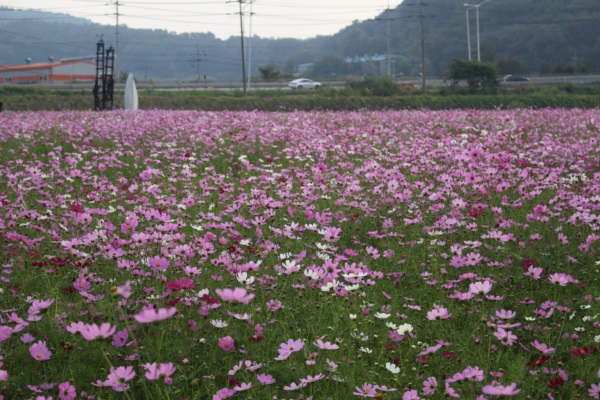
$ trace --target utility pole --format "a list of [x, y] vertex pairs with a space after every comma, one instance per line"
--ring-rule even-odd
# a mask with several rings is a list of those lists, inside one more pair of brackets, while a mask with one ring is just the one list
[[247, 88], [250, 89], [251, 81], [251, 72], [252, 50], [252, 17], [253, 13], [252, 10], [253, 0], [250, 0], [250, 10], [249, 31], [248, 56], [247, 80], [248, 81]]
[[199, 81], [201, 80], [200, 76], [200, 65], [201, 61], [203, 61], [200, 57], [206, 54], [200, 53], [199, 47], [197, 45], [196, 57], [195, 62], [196, 60], [197, 70], [197, 80]]
[[389, 1], [388, 0], [387, 15], [388, 13], [387, 24], [387, 72], [388, 76], [392, 76], [391, 69], [391, 54], [390, 45], [391, 37], [390, 39], [391, 33], [391, 14], [390, 10]]
[[244, 0], [238, 0], [239, 6], [240, 21], [241, 39], [241, 53], [242, 61], [243, 83], [243, 95], [246, 96], [247, 92], [246, 70], [245, 55], [244, 33], [243, 20], [243, 12], [242, 5], [244, 2]]
[[420, 16], [421, 22], [420, 20], [421, 26], [421, 45], [422, 61], [421, 59], [422, 66], [421, 70], [422, 74], [422, 90], [424, 94], [426, 90], [426, 79], [425, 56], [425, 52], [424, 29], [424, 23], [423, 4], [423, 0], [420, 0]]
[[115, 65], [115, 72], [114, 76], [115, 76], [117, 81], [119, 81], [120, 75], [119, 63], [120, 59], [119, 54], [119, 15], [120, 17], [119, 10], [119, 0], [115, 0], [116, 10], [116, 38]]

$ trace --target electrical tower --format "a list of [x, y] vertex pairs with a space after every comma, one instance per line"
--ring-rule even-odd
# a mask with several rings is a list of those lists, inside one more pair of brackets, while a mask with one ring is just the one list
[[113, 106], [114, 84], [114, 77], [113, 79], [114, 70], [115, 53], [111, 45], [105, 52], [104, 47], [104, 42], [101, 38], [97, 43], [96, 64], [96, 73], [95, 84], [93, 89], [94, 99], [94, 108], [96, 111], [107, 110], [111, 110]]

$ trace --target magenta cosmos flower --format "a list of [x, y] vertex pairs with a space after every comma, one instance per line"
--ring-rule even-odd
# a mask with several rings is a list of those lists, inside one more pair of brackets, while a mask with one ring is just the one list
[[140, 323], [150, 323], [170, 318], [177, 313], [177, 309], [175, 307], [154, 309], [153, 307], [148, 307], [143, 309], [140, 313], [134, 316], [135, 320]]
[[295, 340], [290, 339], [285, 343], [280, 344], [280, 349], [278, 349], [279, 355], [275, 360], [284, 360], [288, 358], [291, 354], [300, 350], [304, 347], [305, 343], [300, 339]]
[[218, 340], [218, 345], [223, 351], [228, 352], [235, 351], [235, 347], [234, 340], [232, 337], [228, 336], [222, 338]]
[[226, 288], [224, 289], [217, 289], [215, 290], [217, 294], [223, 301], [237, 303], [247, 304], [254, 298], [254, 294], [248, 294], [245, 288], [238, 288], [232, 289]]
[[52, 354], [48, 349], [46, 343], [46, 342], [39, 341], [31, 346], [30, 345], [29, 351], [32, 357], [37, 360], [40, 361], [46, 361], [50, 359]]
[[508, 397], [517, 395], [520, 391], [520, 389], [516, 389], [516, 383], [512, 383], [512, 384], [508, 386], [496, 385], [488, 385], [483, 387], [482, 390], [483, 393], [492, 396], [501, 396]]

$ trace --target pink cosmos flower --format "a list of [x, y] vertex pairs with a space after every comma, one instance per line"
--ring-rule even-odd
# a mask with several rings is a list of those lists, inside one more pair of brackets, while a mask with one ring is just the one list
[[104, 339], [108, 338], [113, 335], [116, 330], [116, 327], [110, 325], [110, 323], [102, 323], [100, 327], [95, 324], [88, 325], [87, 323], [81, 330], [80, 328], [80, 333], [86, 340], [91, 341], [99, 339]]
[[0, 343], [7, 340], [11, 337], [13, 330], [11, 327], [7, 326], [0, 326]]
[[235, 351], [234, 339], [229, 336], [227, 336], [222, 338], [218, 340], [218, 345], [222, 350], [226, 352], [230, 352]]
[[124, 330], [118, 331], [113, 335], [113, 339], [111, 342], [112, 345], [117, 348], [125, 346], [127, 342], [128, 338], [128, 330], [126, 329], [122, 329]]
[[417, 390], [410, 390], [406, 392], [405, 392], [402, 397], [402, 400], [422, 400], [421, 396], [420, 398]]
[[131, 282], [132, 281], [128, 280], [121, 286], [119, 286], [115, 288], [115, 293], [125, 298], [129, 298], [131, 294]]
[[29, 351], [31, 355], [35, 360], [40, 361], [46, 361], [50, 359], [52, 353], [48, 350], [45, 340], [44, 342], [40, 341], [39, 341], [31, 346], [30, 345]]
[[143, 365], [146, 371], [145, 376], [148, 380], [156, 380], [169, 377], [176, 371], [176, 367], [171, 363], [162, 363], [157, 365], [157, 363], [147, 363]]
[[516, 389], [516, 383], [512, 383], [512, 384], [508, 386], [496, 385], [487, 385], [482, 388], [482, 393], [493, 396], [499, 396], [508, 397], [517, 395], [520, 391], [520, 389]]
[[353, 394], [357, 396], [366, 398], [369, 397], [375, 397], [377, 394], [377, 386], [372, 384], [367, 383], [363, 383], [362, 387], [355, 387], [355, 391]]
[[253, 294], [247, 294], [247, 290], [243, 288], [238, 288], [232, 289], [226, 288], [224, 289], [217, 289], [215, 290], [217, 294], [222, 300], [227, 302], [247, 304], [256, 296]]
[[259, 382], [264, 385], [268, 385], [273, 384], [277, 381], [271, 376], [273, 375], [263, 374], [258, 374], [256, 377]]
[[427, 313], [427, 316], [426, 314], [428, 320], [444, 320], [450, 318], [453, 314], [449, 313], [447, 308], [439, 306], [435, 306], [435, 308]]
[[85, 279], [85, 278], [81, 277], [79, 278], [73, 282], [73, 287], [80, 292], [88, 292], [91, 287], [90, 283]]
[[437, 380], [436, 378], [432, 376], [423, 381], [423, 392], [427, 395], [434, 395], [436, 391], [438, 385]]
[[59, 390], [59, 398], [62, 400], [71, 400], [75, 399], [77, 394], [76, 389], [71, 383], [67, 382], [62, 382], [64, 383], [59, 384], [58, 388]]
[[103, 385], [111, 387], [115, 390], [119, 392], [128, 391], [130, 387], [127, 382], [133, 379], [136, 374], [132, 366], [125, 367], [121, 366], [116, 368], [110, 366], [110, 373], [107, 378]]
[[536, 339], [535, 341], [530, 344], [536, 349], [542, 353], [542, 354], [547, 355], [554, 353], [555, 349], [556, 348], [551, 348], [545, 343], [539, 343]]
[[598, 384], [592, 384], [588, 390], [589, 396], [595, 399], [600, 399], [600, 383]]
[[300, 339], [295, 340], [290, 339], [285, 343], [280, 344], [280, 349], [278, 349], [279, 355], [275, 360], [284, 360], [288, 358], [291, 354], [300, 350], [304, 347], [305, 343]]
[[234, 389], [224, 388], [220, 389], [217, 393], [213, 395], [212, 400], [219, 400], [228, 399], [232, 397], [236, 392]]
[[335, 350], [339, 349], [339, 346], [335, 344], [333, 344], [329, 342], [324, 342], [320, 339], [319, 339], [315, 342], [313, 342], [313, 344], [323, 350]]
[[235, 386], [234, 387], [233, 389], [237, 392], [243, 391], [251, 389], [253, 385], [252, 384], [251, 382], [244, 382], [240, 384]]
[[294, 382], [290, 383], [292, 384], [286, 385], [282, 388], [287, 391], [294, 391], [302, 388], [306, 386], [306, 383], [303, 383], [297, 384]]
[[339, 234], [342, 232], [341, 228], [333, 227], [328, 227], [324, 230], [323, 235], [324, 235], [323, 239], [328, 242], [336, 242], [340, 240]]
[[512, 331], [507, 331], [502, 328], [498, 328], [498, 329], [495, 333], [494, 331], [494, 336], [500, 340], [504, 345], [512, 346], [515, 342], [517, 340], [517, 336], [512, 333]]
[[282, 305], [281, 301], [274, 299], [272, 299], [266, 303], [266, 306], [268, 310], [273, 312], [276, 311], [282, 307]]
[[166, 270], [170, 265], [170, 263], [166, 258], [158, 256], [156, 256], [149, 259], [148, 258], [148, 263], [152, 270], [157, 271], [162, 270]]
[[7, 381], [8, 379], [8, 372], [5, 370], [0, 370], [0, 381]]
[[173, 307], [167, 309], [165, 308], [154, 309], [152, 306], [144, 308], [139, 314], [133, 316], [135, 320], [140, 323], [150, 323], [170, 318], [177, 313], [177, 308]]
[[511, 319], [515, 317], [516, 316], [516, 312], [514, 311], [508, 310], [501, 309], [503, 310], [496, 311], [495, 313], [498, 318], [503, 319]]
[[484, 378], [484, 372], [477, 366], [473, 367], [469, 366], [462, 371], [462, 375], [464, 379], [474, 381], [482, 381]]
[[318, 373], [320, 374], [313, 376], [309, 375], [305, 378], [301, 378], [300, 380], [302, 384], [303, 383], [306, 384], [315, 382], [324, 378], [324, 376], [322, 373]]
[[492, 285], [489, 281], [485, 281], [481, 282], [479, 281], [477, 282], [471, 283], [469, 286], [469, 292], [473, 293], [474, 294], [486, 294], [491, 290], [492, 286]]

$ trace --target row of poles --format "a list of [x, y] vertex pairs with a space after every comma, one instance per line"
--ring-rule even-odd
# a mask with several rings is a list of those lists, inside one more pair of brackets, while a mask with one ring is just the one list
[[[246, 68], [245, 44], [244, 27], [244, 16], [243, 5], [246, 4], [246, 0], [237, 0], [239, 4], [241, 43], [242, 71], [243, 77], [243, 92], [245, 96], [250, 85], [250, 67]], [[470, 62], [472, 58], [470, 35], [469, 11], [475, 8], [476, 12], [477, 50], [477, 62], [481, 61], [479, 25], [479, 7], [491, 0], [485, 0], [478, 4], [473, 4], [465, 3], [462, 5], [466, 7], [467, 38], [468, 50], [468, 58]], [[424, 22], [423, 19], [423, 1], [420, 0], [419, 4], [420, 8], [421, 23], [422, 71], [422, 84], [424, 89], [426, 84], [425, 65]], [[119, 68], [119, 0], [115, 0], [116, 12], [116, 47], [115, 74], [118, 78]], [[250, 36], [251, 38], [252, 20], [252, 8], [253, 0], [249, 0], [250, 10]], [[388, 22], [388, 63], [390, 62], [389, 57], [389, 19]], [[248, 62], [249, 66], [251, 62], [251, 48], [249, 47]], [[389, 1], [388, 3], [388, 11], [389, 9]]]

